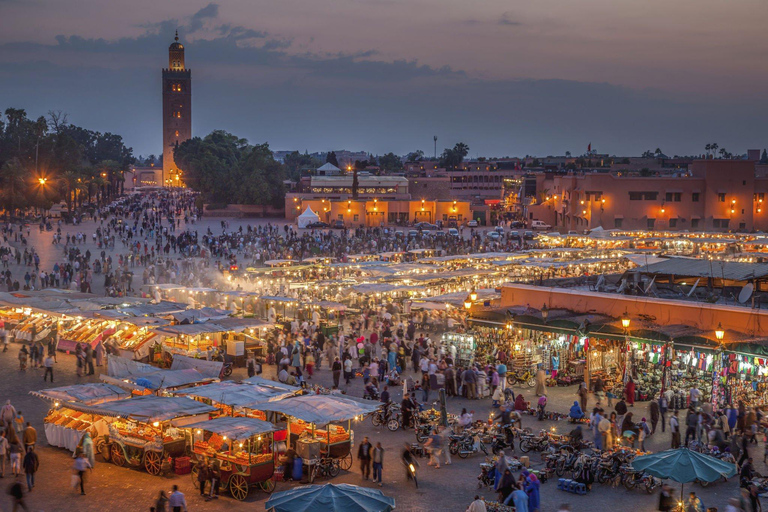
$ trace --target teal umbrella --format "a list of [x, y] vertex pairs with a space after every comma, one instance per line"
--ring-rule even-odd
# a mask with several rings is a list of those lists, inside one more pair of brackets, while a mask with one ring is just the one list
[[737, 470], [735, 465], [707, 455], [692, 451], [686, 448], [680, 448], [637, 457], [632, 461], [631, 466], [638, 471], [643, 471], [659, 478], [666, 479], [668, 478], [681, 483], [697, 481], [712, 482], [722, 477], [728, 478], [736, 474]]
[[327, 512], [333, 510], [343, 510], [347, 512], [389, 512], [395, 508], [395, 499], [384, 495], [380, 490], [366, 488], [348, 484], [326, 484], [321, 486], [317, 485], [302, 486], [285, 491], [273, 494], [265, 504], [266, 510], [270, 512]]
[[[671, 479], [682, 484], [695, 481], [713, 482], [721, 478], [728, 478], [738, 473], [735, 465], [707, 455], [692, 451], [686, 448], [679, 448], [637, 457], [631, 463], [632, 468], [637, 471], [643, 471], [653, 476], [663, 479]], [[683, 500], [683, 490], [681, 485], [681, 503]]]

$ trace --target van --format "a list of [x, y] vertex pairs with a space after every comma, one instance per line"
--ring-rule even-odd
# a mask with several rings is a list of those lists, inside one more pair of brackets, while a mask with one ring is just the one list
[[531, 229], [538, 230], [548, 230], [552, 228], [552, 226], [542, 221], [538, 220], [532, 220], [531, 223]]

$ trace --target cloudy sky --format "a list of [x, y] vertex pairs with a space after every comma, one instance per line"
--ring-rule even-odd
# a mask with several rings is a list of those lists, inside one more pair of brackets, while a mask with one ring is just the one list
[[193, 133], [201, 135], [222, 128], [255, 142], [268, 141], [273, 149], [326, 150], [343, 149], [405, 153], [419, 148], [431, 155], [433, 135], [438, 137], [438, 151], [461, 140], [470, 145], [472, 155], [581, 154], [590, 141], [599, 152], [634, 155], [660, 146], [667, 154], [700, 154], [706, 142], [714, 142], [734, 153], [768, 145], [768, 125], [767, 3], [763, 0], [620, 0], [477, 0], [219, 0], [215, 3], [191, 0], [0, 0], [0, 108], [24, 108], [34, 117], [53, 109], [67, 111], [70, 121], [93, 129], [121, 133], [137, 154], [161, 153], [160, 68], [167, 66], [167, 47], [178, 27], [193, 77]]

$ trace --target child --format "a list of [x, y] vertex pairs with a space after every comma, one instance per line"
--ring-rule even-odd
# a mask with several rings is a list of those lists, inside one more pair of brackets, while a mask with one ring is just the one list
[[17, 410], [17, 415], [15, 419], [15, 429], [17, 434], [22, 435], [24, 428], [25, 423], [24, 422], [24, 418], [21, 410]]
[[616, 395], [609, 391], [610, 392], [606, 392], [606, 396], [608, 401], [608, 407], [612, 407], [612, 400], [617, 397]]

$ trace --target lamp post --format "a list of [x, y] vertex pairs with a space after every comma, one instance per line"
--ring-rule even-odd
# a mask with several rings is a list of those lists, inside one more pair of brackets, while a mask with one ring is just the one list
[[624, 330], [626, 349], [626, 356], [624, 374], [623, 382], [626, 384], [631, 374], [633, 353], [629, 336], [629, 329], [631, 322], [631, 320], [626, 309], [621, 318], [621, 324]]
[[464, 302], [464, 306], [467, 311], [468, 311], [471, 309], [472, 303], [473, 302], [469, 294], [465, 299]]
[[474, 287], [471, 289], [469, 296], [472, 302], [476, 301], [478, 297], [478, 295]]
[[549, 309], [546, 304], [544, 304], [541, 309], [541, 315], [544, 322], [546, 324], [549, 313]]
[[718, 343], [713, 362], [712, 396], [711, 400], [714, 410], [717, 410], [718, 405], [721, 401], [721, 396], [725, 390], [724, 391], [724, 386], [721, 382], [720, 376], [723, 366], [724, 339], [725, 331], [719, 322], [714, 334]]

